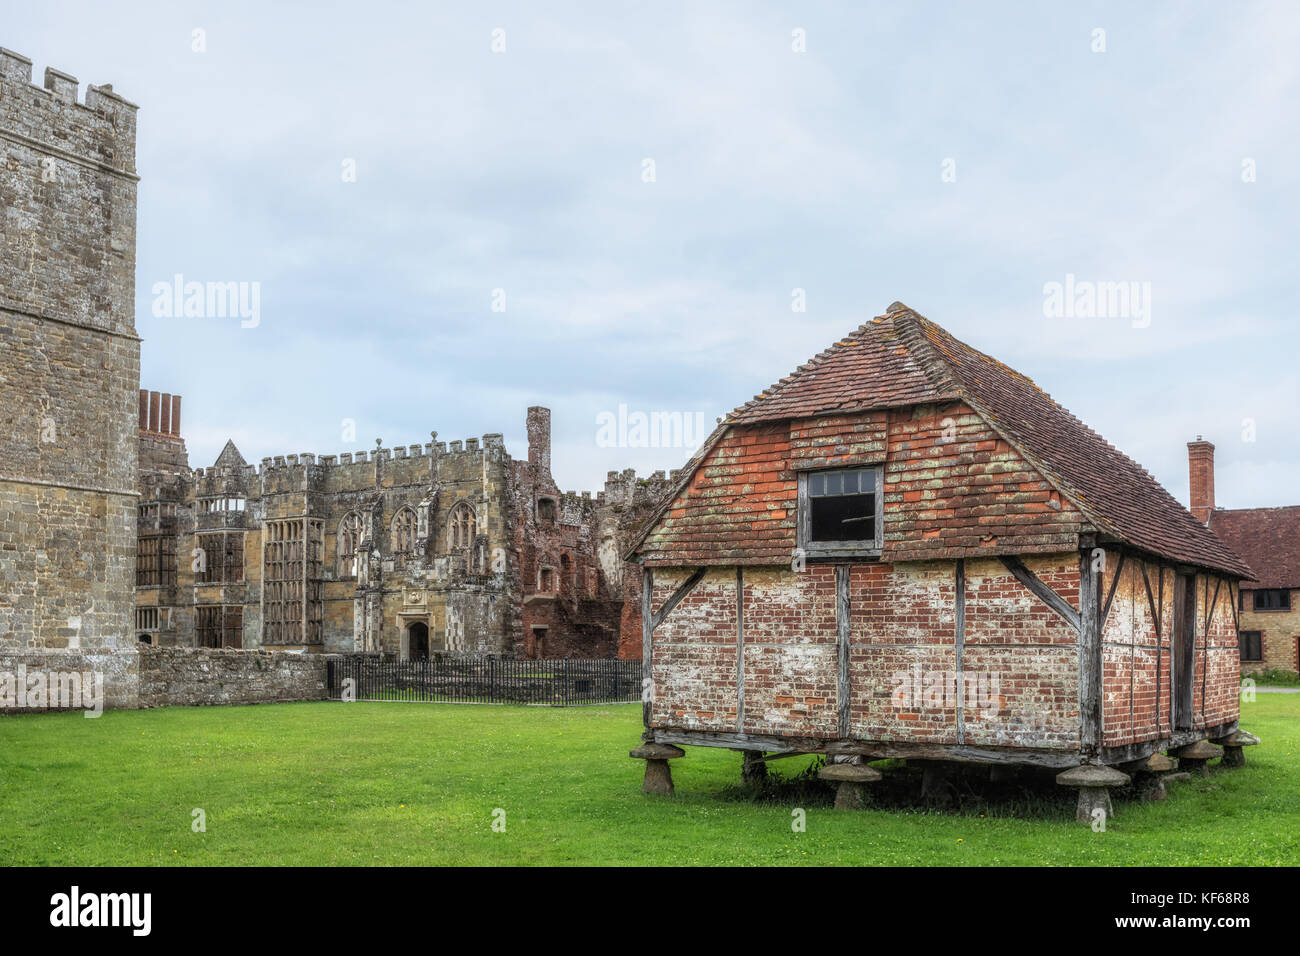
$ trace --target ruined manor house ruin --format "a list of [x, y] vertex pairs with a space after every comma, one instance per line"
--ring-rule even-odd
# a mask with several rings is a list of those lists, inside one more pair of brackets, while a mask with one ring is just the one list
[[0, 375], [0, 417], [7, 439], [0, 484], [0, 671], [93, 671], [104, 674], [109, 707], [142, 702], [141, 682], [177, 676], [161, 648], [268, 650], [310, 654], [359, 651], [412, 660], [441, 651], [531, 657], [639, 657], [640, 633], [633, 613], [640, 578], [621, 560], [630, 534], [669, 483], [663, 473], [639, 480], [631, 470], [611, 473], [598, 495], [562, 492], [551, 475], [550, 410], [529, 408], [527, 459], [512, 459], [499, 433], [449, 442], [437, 441], [331, 455], [285, 454], [250, 465], [230, 442], [211, 466], [191, 470], [180, 430], [180, 397], [139, 389], [140, 340], [134, 325], [136, 198], [136, 107], [107, 86], [90, 85], [79, 103], [77, 78], [49, 67], [37, 88], [28, 58], [0, 48], [0, 238], [0, 331], [6, 345]]

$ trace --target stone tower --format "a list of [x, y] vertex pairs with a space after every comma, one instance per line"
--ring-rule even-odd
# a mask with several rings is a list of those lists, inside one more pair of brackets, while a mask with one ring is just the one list
[[137, 667], [133, 633], [137, 481], [139, 342], [133, 324], [137, 174], [135, 168], [136, 108], [107, 86], [87, 86], [84, 104], [77, 101], [78, 80], [47, 67], [42, 89], [32, 85], [32, 61], [0, 48], [0, 342], [0, 442], [0, 669], [94, 670], [102, 672], [108, 706], [135, 704]]

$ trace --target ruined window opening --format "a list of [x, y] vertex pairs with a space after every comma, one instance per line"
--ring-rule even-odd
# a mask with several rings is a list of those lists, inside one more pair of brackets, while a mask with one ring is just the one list
[[398, 511], [393, 520], [391, 532], [391, 551], [394, 559], [398, 565], [404, 564], [406, 557], [416, 552], [417, 529], [418, 524], [417, 517], [414, 511], [407, 506]]
[[541, 593], [552, 593], [554, 590], [554, 573], [552, 568], [548, 567], [542, 567], [539, 572], [539, 583], [538, 588]]
[[1240, 662], [1262, 662], [1263, 658], [1262, 651], [1262, 631], [1241, 631], [1239, 637]]
[[212, 605], [195, 607], [195, 647], [223, 648], [238, 649], [242, 648], [243, 627], [243, 607], [239, 605]]
[[349, 578], [358, 576], [358, 555], [363, 533], [363, 523], [359, 514], [350, 511], [340, 522], [337, 538], [338, 570], [340, 577]]
[[798, 541], [800, 547], [814, 556], [852, 553], [872, 555], [879, 554], [882, 546], [882, 496], [880, 492], [880, 470], [876, 467], [799, 473], [799, 490]]
[[1291, 609], [1291, 598], [1289, 590], [1281, 589], [1258, 589], [1253, 591], [1253, 611], [1275, 611]]
[[324, 520], [313, 518], [300, 518], [267, 522], [263, 530], [263, 645], [318, 644], [323, 641], [323, 586], [321, 581], [324, 531]]
[[159, 612], [157, 608], [151, 607], [149, 608], [138, 608], [135, 612], [135, 625], [137, 631], [158, 631]]
[[476, 516], [472, 507], [464, 502], [460, 502], [452, 509], [449, 520], [449, 550], [467, 549], [471, 546], [476, 532]]
[[137, 544], [137, 569], [136, 586], [141, 587], [170, 587], [176, 584], [176, 567], [175, 537], [168, 535], [139, 537]]
[[196, 583], [212, 583], [229, 584], [242, 582], [244, 578], [244, 532], [230, 532], [204, 533], [196, 536], [198, 547], [203, 551], [204, 565], [202, 570], [196, 570], [195, 577]]
[[555, 501], [550, 498], [540, 498], [537, 503], [537, 511], [539, 520], [551, 523], [555, 522]]
[[200, 513], [244, 512], [245, 508], [245, 499], [241, 497], [218, 497], [216, 498], [203, 498], [198, 500], [198, 504]]

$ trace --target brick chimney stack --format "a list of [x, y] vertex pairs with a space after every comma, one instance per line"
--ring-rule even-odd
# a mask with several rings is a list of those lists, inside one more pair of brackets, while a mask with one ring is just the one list
[[1196, 441], [1188, 443], [1190, 490], [1189, 510], [1201, 523], [1207, 524], [1215, 507], [1214, 456], [1215, 446], [1198, 435]]
[[550, 409], [539, 406], [528, 407], [527, 416], [528, 462], [534, 471], [549, 477], [551, 473], [551, 436], [550, 432], [551, 416]]

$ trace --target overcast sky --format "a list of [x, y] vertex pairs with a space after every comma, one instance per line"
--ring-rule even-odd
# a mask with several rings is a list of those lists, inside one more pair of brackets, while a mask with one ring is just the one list
[[[1186, 501], [1186, 442], [1200, 433], [1218, 445], [1218, 501], [1229, 508], [1298, 503], [1297, 233], [1300, 228], [1300, 8], [1293, 4], [559, 3], [5, 3], [0, 44], [34, 59], [37, 83], [47, 65], [114, 89], [140, 106], [137, 307], [144, 386], [184, 396], [183, 428], [193, 466], [210, 465], [229, 436], [253, 463], [270, 454], [344, 451], [503, 432], [511, 453], [523, 458], [526, 406], [553, 408], [554, 474], [563, 489], [599, 490], [607, 470], [677, 468], [695, 449], [606, 447], [596, 428], [601, 413], [679, 412], [715, 420], [898, 299], [1027, 375]], [[157, 317], [153, 288], [180, 273], [188, 281], [258, 283], [259, 324], [245, 329], [238, 317]], [[1045, 285], [1134, 282], [1138, 295], [1122, 315], [1052, 314]]]

